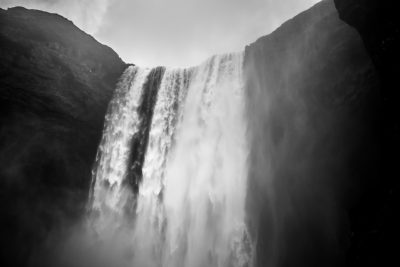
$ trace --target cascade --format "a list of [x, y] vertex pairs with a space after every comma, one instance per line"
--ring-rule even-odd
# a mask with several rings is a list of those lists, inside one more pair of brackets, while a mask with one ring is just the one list
[[[251, 266], [253, 246], [246, 228], [245, 202], [248, 148], [246, 130], [242, 69], [244, 53], [232, 53], [212, 57], [199, 66], [186, 69], [158, 69], [158, 82], [154, 82], [156, 70], [129, 67], [122, 76], [109, 107], [93, 173], [90, 207], [95, 216], [93, 224], [101, 239], [111, 234], [124, 232], [124, 246], [129, 250], [131, 266], [194, 267], [214, 266], [223, 267], [238, 267]], [[131, 150], [139, 145], [140, 149]]]

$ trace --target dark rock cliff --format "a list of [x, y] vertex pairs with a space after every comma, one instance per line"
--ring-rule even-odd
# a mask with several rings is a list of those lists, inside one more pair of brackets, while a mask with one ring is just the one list
[[380, 149], [379, 175], [366, 182], [362, 192], [362, 197], [351, 211], [351, 226], [353, 233], [353, 241], [348, 261], [350, 266], [396, 266], [400, 264], [397, 249], [397, 244], [400, 237], [398, 213], [400, 200], [399, 183], [399, 171], [398, 164], [400, 160], [399, 152], [400, 148], [400, 122], [398, 109], [400, 97], [400, 69], [399, 65], [400, 59], [400, 19], [396, 1], [362, 0], [335, 0], [335, 4], [341, 19], [356, 29], [359, 33], [366, 49], [377, 69], [382, 82], [380, 89], [379, 129]]
[[379, 148], [377, 130], [380, 80], [359, 35], [355, 30], [339, 19], [333, 1], [323, 1], [285, 23], [274, 32], [246, 47], [244, 68], [248, 98], [249, 133], [252, 137], [252, 151], [250, 157], [250, 173], [247, 204], [249, 215], [249, 223], [254, 230], [252, 234], [257, 237], [256, 266], [344, 266], [349, 257], [350, 249], [354, 244], [353, 235], [348, 216], [358, 201], [365, 181], [378, 177]]
[[13, 8], [6, 10], [0, 9], [0, 162], [1, 250], [1, 261], [13, 266], [20, 266], [29, 262], [33, 264], [49, 233], [55, 231], [72, 219], [78, 217], [84, 207], [90, 181], [91, 167], [101, 135], [105, 112], [117, 80], [125, 68], [125, 64], [112, 49], [99, 43], [93, 38], [76, 27], [73, 23], [58, 15], [24, 8]]

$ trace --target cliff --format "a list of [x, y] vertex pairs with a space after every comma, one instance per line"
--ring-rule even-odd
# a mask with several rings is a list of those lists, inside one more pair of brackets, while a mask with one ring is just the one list
[[382, 84], [380, 88], [379, 129], [380, 151], [379, 172], [377, 176], [365, 183], [360, 201], [355, 205], [350, 214], [352, 224], [353, 238], [349, 262], [351, 266], [394, 266], [400, 264], [397, 254], [397, 244], [400, 237], [399, 225], [400, 221], [396, 215], [399, 209], [398, 204], [400, 200], [399, 185], [399, 173], [398, 164], [400, 157], [398, 152], [400, 148], [400, 122], [398, 114], [398, 102], [400, 98], [399, 84], [400, 70], [399, 66], [400, 56], [400, 18], [397, 13], [396, 1], [360, 0], [335, 0], [335, 4], [341, 19], [353, 27], [361, 36], [363, 43], [379, 74]]
[[343, 266], [350, 261], [351, 249], [354, 245], [353, 219], [347, 218], [362, 196], [360, 191], [364, 189], [367, 182], [374, 181], [379, 177], [379, 137], [377, 133], [380, 79], [358, 33], [340, 19], [332, 1], [323, 1], [285, 23], [274, 32], [257, 40], [246, 48], [244, 68], [248, 98], [249, 127], [252, 138], [252, 151], [250, 155], [250, 173], [247, 205], [249, 213], [249, 222], [254, 228], [253, 236], [257, 236], [256, 266]]
[[112, 49], [99, 43], [93, 38], [79, 29], [70, 21], [58, 15], [35, 10], [29, 10], [19, 7], [6, 10], [0, 9], [0, 168], [1, 243], [1, 260], [13, 266], [22, 266], [32, 260], [33, 250], [39, 250], [50, 232], [59, 229], [82, 212], [85, 204], [91, 175], [91, 169], [102, 131], [104, 116], [118, 78], [126, 67], [124, 63]]

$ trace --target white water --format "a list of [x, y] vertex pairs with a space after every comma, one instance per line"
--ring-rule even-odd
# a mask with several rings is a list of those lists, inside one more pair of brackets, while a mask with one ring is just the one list
[[[99, 218], [107, 220], [115, 216], [122, 216], [123, 208], [127, 199], [127, 188], [122, 184], [127, 174], [127, 169], [129, 153], [129, 144], [134, 134], [138, 131], [140, 119], [137, 113], [137, 109], [140, 103], [140, 97], [142, 93], [142, 88], [147, 76], [151, 70], [134, 67], [129, 67], [122, 76], [118, 84], [112, 100], [109, 105], [109, 109], [105, 118], [105, 126], [102, 139], [96, 157], [96, 166], [93, 171], [93, 178], [95, 182], [92, 186], [91, 191], [91, 202], [92, 208], [103, 213], [107, 213], [107, 216], [99, 216]], [[105, 223], [99, 223], [100, 226]]]
[[[245, 221], [245, 203], [248, 145], [246, 141], [246, 125], [244, 117], [244, 97], [242, 75], [243, 54], [228, 54], [213, 57], [201, 65], [191, 69], [166, 69], [160, 86], [152, 120], [149, 141], [142, 170], [143, 177], [137, 198], [136, 216], [130, 230], [125, 232], [128, 237], [132, 254], [131, 266], [146, 267], [164, 267], [251, 266], [252, 246], [247, 233]], [[101, 217], [107, 217], [109, 213], [124, 215], [123, 207], [130, 198], [126, 196], [129, 186], [123, 183], [127, 170], [126, 156], [129, 150], [129, 140], [137, 129], [139, 119], [134, 109], [139, 102], [140, 90], [149, 71], [136, 68], [126, 71], [110, 108], [102, 143], [99, 150], [98, 166], [95, 172], [93, 192], [93, 209], [102, 211]], [[108, 219], [98, 218], [96, 224], [101, 235]], [[115, 186], [104, 187], [105, 182]], [[104, 212], [105, 207], [113, 212]], [[135, 77], [130, 86], [131, 76]]]

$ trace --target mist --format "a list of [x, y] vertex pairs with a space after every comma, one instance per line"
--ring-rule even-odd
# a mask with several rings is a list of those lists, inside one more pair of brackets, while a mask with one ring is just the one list
[[[377, 82], [369, 82], [368, 89], [360, 91], [352, 84], [354, 72], [360, 80], [371, 81], [376, 74], [364, 50], [355, 51], [355, 47], [361, 46], [361, 41], [356, 32], [338, 19], [332, 2], [324, 1], [313, 8], [312, 16], [308, 10], [295, 18], [298, 27], [289, 29], [289, 21], [271, 35], [261, 38], [246, 48], [246, 60], [244, 68], [248, 96], [246, 101], [251, 147], [247, 201], [249, 225], [256, 242], [257, 266], [345, 266], [345, 254], [350, 245], [351, 232], [347, 210], [354, 205], [361, 181], [369, 179], [377, 173], [378, 150], [374, 128], [377, 122], [374, 113], [377, 107]], [[333, 31], [340, 44], [330, 47], [328, 31]], [[280, 40], [289, 37], [285, 42]]]

